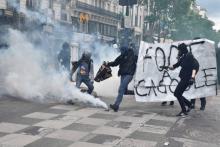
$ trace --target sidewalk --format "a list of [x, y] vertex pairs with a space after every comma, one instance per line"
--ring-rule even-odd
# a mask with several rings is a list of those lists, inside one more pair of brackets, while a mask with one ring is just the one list
[[[179, 118], [174, 116], [181, 110], [176, 100], [174, 106], [160, 106], [160, 103], [139, 103], [135, 102], [134, 98], [126, 97], [122, 103], [120, 111], [116, 113], [112, 111], [107, 112], [102, 109], [75, 105], [48, 105], [36, 104], [14, 99], [1, 98], [0, 103], [0, 147], [23, 147], [21, 146], [30, 147], [155, 147], [163, 147], [165, 143], [170, 147], [220, 147], [220, 101], [219, 97], [207, 98], [207, 108], [204, 112], [198, 110], [200, 102], [201, 101], [197, 100], [197, 108], [190, 113], [189, 117], [185, 118]], [[115, 100], [112, 98], [104, 98], [103, 100], [109, 104]]]

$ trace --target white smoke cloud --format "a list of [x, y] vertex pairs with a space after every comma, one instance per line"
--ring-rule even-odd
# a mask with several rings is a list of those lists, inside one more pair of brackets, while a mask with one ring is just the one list
[[107, 108], [107, 105], [101, 100], [90, 95], [81, 93], [79, 89], [78, 89], [72, 84], [69, 81], [66, 71], [60, 71], [56, 70], [55, 64], [50, 63], [57, 63], [54, 61], [49, 61], [53, 58], [48, 58], [49, 56], [46, 50], [38, 48], [31, 43], [26, 36], [26, 35], [16, 30], [9, 29], [8, 39], [9, 49], [1, 51], [0, 58], [0, 80], [2, 85], [1, 94], [6, 94], [11, 96], [23, 98], [27, 100], [43, 102], [65, 102], [70, 99], [76, 102], [88, 103], [94, 106], [102, 107]]
[[[58, 71], [56, 54], [61, 48], [61, 44], [64, 42], [76, 42], [80, 44], [80, 53], [86, 50], [91, 50], [94, 62], [95, 74], [98, 70], [103, 61], [112, 61], [120, 54], [117, 50], [105, 44], [96, 41], [95, 37], [94, 35], [92, 40], [88, 38], [84, 35], [72, 32], [73, 28], [67, 28], [52, 20], [49, 14], [43, 12], [43, 10], [36, 11], [32, 11], [25, 9], [21, 9], [17, 2], [13, 0], [9, 2], [16, 10], [16, 11], [24, 13], [26, 17], [26, 25], [31, 26], [32, 28], [31, 32], [22, 33], [15, 30], [10, 30], [7, 38], [10, 48], [7, 50], [2, 52], [0, 56], [0, 82], [3, 83], [0, 87], [0, 94], [5, 94], [17, 97], [26, 98], [24, 99], [45, 102], [65, 102], [70, 99], [77, 101], [107, 108], [107, 105], [99, 99], [96, 99], [90, 95], [81, 93], [75, 86], [74, 83], [70, 83], [66, 71]], [[117, 72], [118, 68], [112, 68], [113, 77], [99, 83], [94, 83], [95, 90], [99, 96], [109, 97], [116, 96], [119, 85], [119, 79], [117, 76]], [[53, 35], [46, 36], [39, 30], [33, 27], [32, 22], [38, 22], [38, 25], [45, 24], [49, 24], [53, 26]]]

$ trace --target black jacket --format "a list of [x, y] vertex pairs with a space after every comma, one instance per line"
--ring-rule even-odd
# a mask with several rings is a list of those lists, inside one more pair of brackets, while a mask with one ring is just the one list
[[176, 64], [173, 65], [174, 68], [176, 68], [180, 66], [182, 67], [180, 72], [179, 75], [180, 78], [183, 79], [189, 80], [190, 79], [192, 75], [192, 71], [195, 70], [196, 70], [197, 73], [199, 69], [199, 64], [197, 60], [196, 60], [192, 54], [193, 53], [186, 53], [188, 54], [183, 55]]
[[81, 57], [81, 59], [79, 61], [75, 62], [72, 63], [73, 67], [72, 65], [72, 72], [74, 73], [77, 69], [78, 67], [85, 63], [88, 65], [88, 69], [87, 69], [89, 73], [91, 70], [92, 67], [93, 69], [93, 60], [89, 58], [83, 57]]
[[134, 75], [136, 68], [137, 56], [135, 56], [133, 50], [128, 49], [127, 51], [126, 51], [122, 54], [118, 56], [115, 60], [115, 61], [108, 63], [109, 66], [118, 66], [119, 64], [119, 69], [118, 74], [119, 76], [124, 75]]

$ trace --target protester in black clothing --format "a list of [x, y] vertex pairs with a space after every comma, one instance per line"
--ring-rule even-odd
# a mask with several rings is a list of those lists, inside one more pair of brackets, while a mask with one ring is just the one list
[[58, 55], [58, 59], [62, 67], [69, 72], [70, 70], [70, 60], [71, 56], [70, 53], [71, 55], [70, 51], [71, 53], [70, 49], [70, 45], [66, 42], [64, 44], [63, 42], [62, 49]]
[[[183, 43], [178, 46], [178, 62], [172, 66], [168, 67], [171, 69], [174, 69], [180, 66], [182, 67], [180, 73], [179, 72], [180, 81], [177, 86], [175, 90], [174, 95], [178, 100], [182, 110], [177, 116], [186, 116], [191, 109], [191, 102], [184, 97], [183, 94], [186, 89], [188, 86], [193, 84], [195, 79], [195, 76], [197, 72], [199, 69], [199, 64], [192, 54], [193, 53], [188, 52], [186, 44]], [[187, 111], [185, 105], [189, 106]]]
[[[201, 101], [201, 105], [200, 110], [204, 111], [205, 110], [206, 102], [206, 97], [201, 97], [200, 100]], [[196, 99], [191, 99], [192, 107], [190, 108], [195, 109], [195, 105]]]
[[110, 108], [114, 110], [116, 112], [118, 111], [120, 103], [122, 102], [123, 95], [124, 95], [127, 89], [128, 84], [129, 84], [132, 79], [135, 72], [136, 68], [137, 57], [135, 55], [133, 50], [126, 47], [123, 47], [119, 50], [121, 50], [121, 54], [112, 62], [108, 62], [107, 65], [110, 66], [119, 66], [118, 76], [121, 76], [120, 86], [119, 88], [118, 95], [116, 99], [114, 104], [110, 104]]

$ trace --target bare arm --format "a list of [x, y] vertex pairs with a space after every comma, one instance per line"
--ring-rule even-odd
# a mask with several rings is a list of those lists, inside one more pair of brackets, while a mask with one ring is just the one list
[[194, 79], [196, 74], [196, 70], [194, 69], [193, 68], [192, 75], [193, 80]]
[[171, 70], [174, 70], [174, 68], [172, 64], [171, 66], [169, 66], [170, 71]]

